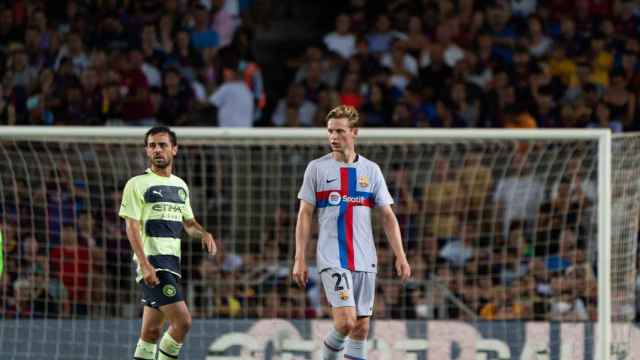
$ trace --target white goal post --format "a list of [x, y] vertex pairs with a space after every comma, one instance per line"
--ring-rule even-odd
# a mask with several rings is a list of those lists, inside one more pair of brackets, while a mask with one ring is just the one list
[[[611, 131], [602, 129], [559, 129], [537, 130], [491, 129], [365, 129], [359, 129], [357, 144], [367, 144], [373, 148], [377, 142], [382, 145], [436, 143], [451, 141], [472, 141], [549, 142], [547, 143], [573, 141], [597, 143], [597, 178], [593, 180], [597, 183], [597, 298], [597, 320], [595, 355], [602, 360], [611, 358], [612, 328], [612, 298], [611, 279], [612, 259], [611, 251], [612, 227], [612, 168], [613, 154]], [[47, 143], [81, 142], [86, 143], [113, 143], [122, 142], [138, 145], [141, 153], [143, 136], [148, 128], [118, 127], [0, 127], [0, 151], [4, 142], [12, 142], [29, 141]], [[324, 141], [327, 135], [326, 130], [321, 128], [307, 129], [274, 129], [270, 128], [236, 129], [202, 128], [172, 128], [177, 133], [179, 146], [184, 143], [208, 145], [213, 140], [245, 145], [251, 145], [253, 141], [266, 142], [272, 141], [279, 144], [300, 144], [307, 140], [316, 143]], [[0, 328], [4, 327], [0, 321]]]

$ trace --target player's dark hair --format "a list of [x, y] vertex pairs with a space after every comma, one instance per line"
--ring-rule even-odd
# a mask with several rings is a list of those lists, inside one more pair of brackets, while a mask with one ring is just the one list
[[169, 135], [172, 146], [176, 146], [177, 144], [177, 137], [174, 131], [173, 131], [169, 128], [165, 126], [155, 126], [147, 131], [144, 141], [144, 145], [147, 146], [148, 142], [148, 138], [149, 136], [158, 134], [165, 133]]

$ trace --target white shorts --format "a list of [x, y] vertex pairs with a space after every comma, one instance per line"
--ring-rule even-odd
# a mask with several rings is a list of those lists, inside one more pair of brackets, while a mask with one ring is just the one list
[[371, 316], [373, 312], [375, 289], [376, 273], [358, 271], [353, 273], [349, 270], [340, 268], [329, 268], [321, 271], [320, 276], [328, 301], [333, 308], [340, 307], [355, 307], [357, 316], [362, 317]]

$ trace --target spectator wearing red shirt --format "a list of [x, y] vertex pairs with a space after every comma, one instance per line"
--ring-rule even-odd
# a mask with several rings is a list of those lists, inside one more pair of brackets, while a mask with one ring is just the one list
[[91, 259], [89, 250], [85, 245], [80, 245], [76, 230], [73, 225], [67, 224], [63, 226], [61, 237], [62, 244], [53, 248], [50, 253], [50, 264], [52, 276], [58, 276], [64, 285], [69, 294], [69, 297], [74, 306], [74, 311], [76, 315], [86, 315], [87, 311], [88, 279], [91, 267]]
[[348, 73], [343, 81], [341, 90], [339, 95], [341, 104], [355, 107], [359, 109], [362, 105], [364, 101], [363, 97], [360, 93], [360, 80], [358, 74], [352, 73]]
[[589, 10], [590, 15], [594, 17], [599, 17], [603, 18], [612, 16], [613, 12], [613, 2], [615, 1], [609, 0], [588, 0], [588, 4]]
[[125, 89], [126, 93], [122, 110], [123, 119], [127, 125], [140, 126], [151, 126], [156, 123], [153, 106], [151, 101], [149, 85], [146, 76], [142, 70], [143, 58], [142, 52], [136, 48], [132, 48], [128, 54], [128, 58], [121, 59], [121, 66], [122, 84]]

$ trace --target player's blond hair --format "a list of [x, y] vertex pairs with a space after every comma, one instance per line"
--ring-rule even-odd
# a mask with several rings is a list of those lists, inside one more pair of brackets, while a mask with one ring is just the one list
[[350, 128], [357, 128], [359, 125], [359, 114], [356, 108], [352, 106], [345, 105], [341, 105], [334, 108], [327, 114], [326, 119], [327, 122], [332, 119], [336, 119], [347, 118], [348, 122]]

